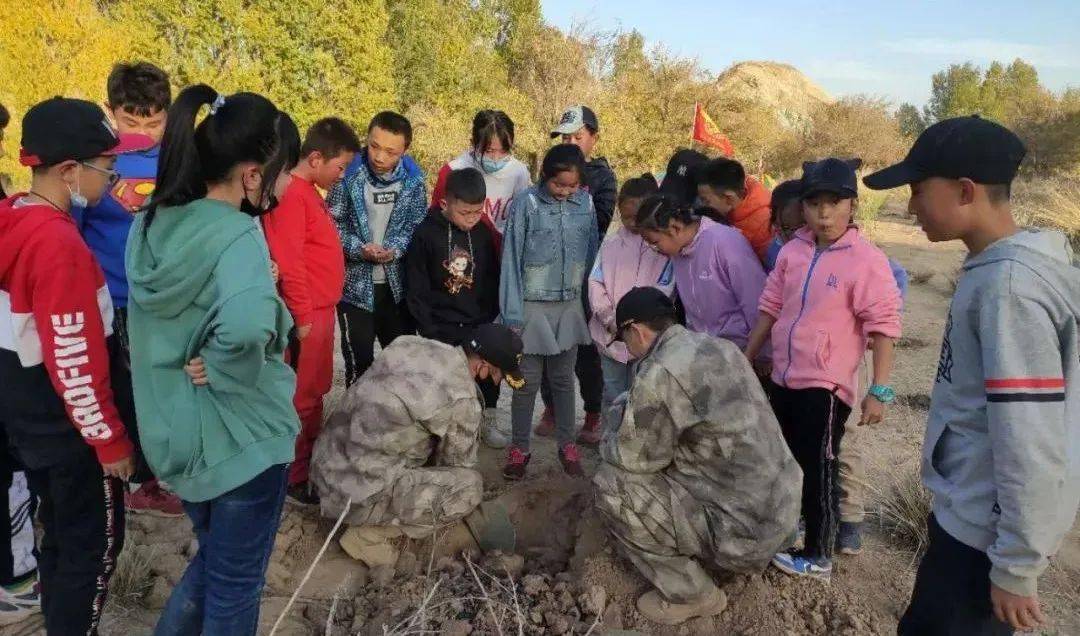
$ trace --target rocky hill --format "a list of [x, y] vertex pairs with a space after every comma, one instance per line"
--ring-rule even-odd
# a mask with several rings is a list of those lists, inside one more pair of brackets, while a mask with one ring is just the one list
[[796, 68], [791, 65], [765, 61], [747, 61], [734, 64], [719, 75], [716, 81], [721, 94], [750, 101], [774, 111], [781, 122], [788, 126], [797, 127], [808, 121], [810, 112], [818, 105], [832, 102], [833, 98]]

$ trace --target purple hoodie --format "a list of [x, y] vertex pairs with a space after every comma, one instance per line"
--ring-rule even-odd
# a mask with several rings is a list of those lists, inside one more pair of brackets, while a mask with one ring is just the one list
[[693, 331], [705, 333], [730, 340], [741, 348], [745, 347], [749, 332], [755, 323], [758, 313], [758, 303], [766, 278], [762, 265], [745, 237], [737, 230], [702, 217], [696, 237], [676, 256], [671, 258], [677, 290], [686, 312], [687, 326]]

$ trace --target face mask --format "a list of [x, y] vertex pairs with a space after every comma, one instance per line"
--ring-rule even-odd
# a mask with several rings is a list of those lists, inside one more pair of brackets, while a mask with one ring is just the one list
[[510, 160], [510, 156], [508, 155], [500, 159], [492, 159], [486, 156], [481, 157], [481, 167], [484, 172], [490, 174], [497, 172], [506, 166]]
[[[88, 207], [88, 200], [80, 191], [80, 187], [78, 177], [76, 183], [76, 190], [72, 191], [70, 186], [68, 186], [70, 198], [70, 203], [73, 209], [76, 208], [84, 208]], [[81, 171], [81, 167], [77, 167], [77, 170]]]

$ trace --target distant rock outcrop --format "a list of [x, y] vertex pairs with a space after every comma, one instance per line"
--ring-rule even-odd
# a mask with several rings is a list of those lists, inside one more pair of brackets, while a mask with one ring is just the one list
[[792, 127], [800, 127], [808, 123], [811, 113], [817, 106], [834, 101], [832, 97], [793, 66], [769, 61], [747, 61], [734, 64], [719, 75], [716, 81], [720, 94], [727, 98], [751, 102], [774, 112], [783, 124]]

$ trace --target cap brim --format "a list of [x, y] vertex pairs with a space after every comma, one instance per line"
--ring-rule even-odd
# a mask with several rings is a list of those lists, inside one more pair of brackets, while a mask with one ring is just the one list
[[805, 190], [800, 196], [803, 200], [811, 198], [815, 195], [822, 193], [830, 193], [842, 198], [857, 198], [858, 196], [856, 191], [843, 187], [820, 186]]
[[100, 154], [103, 156], [111, 156], [142, 151], [152, 148], [156, 143], [153, 138], [146, 135], [136, 134], [125, 134], [120, 136], [120, 140], [118, 144], [112, 148]]
[[550, 136], [553, 138], [563, 135], [569, 135], [573, 134], [585, 126], [585, 123], [570, 123], [561, 125], [551, 131]]
[[881, 190], [894, 188], [923, 180], [926, 176], [910, 164], [905, 162], [900, 162], [864, 177], [862, 181], [865, 186], [873, 190]]

